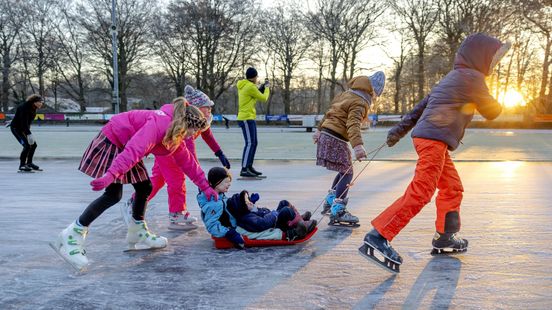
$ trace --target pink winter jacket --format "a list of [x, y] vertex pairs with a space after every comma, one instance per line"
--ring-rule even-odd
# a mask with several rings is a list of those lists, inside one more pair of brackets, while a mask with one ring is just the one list
[[124, 150], [116, 156], [108, 170], [111, 173], [116, 177], [127, 172], [145, 156], [152, 153], [156, 156], [165, 156], [172, 155], [180, 169], [202, 190], [206, 190], [209, 186], [204, 174], [199, 165], [184, 143], [174, 150], [169, 150], [162, 145], [162, 141], [169, 126], [172, 120], [173, 112], [173, 104], [163, 105], [160, 110], [138, 110], [122, 113], [114, 116], [110, 120], [102, 129], [107, 138], [118, 147]]

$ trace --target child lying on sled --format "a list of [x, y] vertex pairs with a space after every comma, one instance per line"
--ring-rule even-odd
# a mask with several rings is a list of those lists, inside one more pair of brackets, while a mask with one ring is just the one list
[[[219, 195], [219, 201], [208, 201], [204, 193], [200, 192], [197, 196], [198, 203], [201, 209], [201, 217], [209, 233], [214, 237], [220, 238], [224, 237], [230, 241], [238, 248], [244, 248], [245, 244], [242, 234], [251, 239], [274, 240], [286, 240], [290, 241], [303, 238], [316, 227], [316, 221], [310, 221], [310, 212], [305, 213], [303, 217], [286, 201], [282, 201], [277, 210], [273, 211], [264, 208], [256, 209], [246, 190], [229, 198], [225, 196], [231, 184], [232, 178], [228, 170], [221, 167], [213, 167], [208, 173], [208, 180], [210, 185]], [[253, 200], [258, 201], [258, 194], [253, 194]]]

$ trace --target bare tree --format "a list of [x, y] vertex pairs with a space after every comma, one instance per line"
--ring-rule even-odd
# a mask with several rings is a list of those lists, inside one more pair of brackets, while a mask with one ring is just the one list
[[21, 26], [23, 14], [19, 1], [9, 0], [4, 1], [0, 1], [0, 54], [2, 61], [2, 85], [0, 89], [0, 102], [3, 112], [8, 112], [9, 106], [10, 77], [12, 64], [17, 60], [19, 50], [18, 47], [18, 37]]
[[[146, 59], [149, 54], [147, 39], [152, 34], [149, 30], [155, 13], [157, 9], [154, 2], [146, 0], [118, 0], [117, 5], [117, 29], [119, 82], [120, 112], [126, 111], [128, 102], [127, 88], [131, 82], [131, 74], [134, 70], [138, 70], [142, 61]], [[81, 25], [86, 29], [88, 46], [95, 56], [98, 63], [95, 67], [105, 74], [109, 82], [113, 88], [113, 62], [110, 31], [111, 23], [111, 0], [86, 0], [79, 7]]]
[[38, 93], [42, 95], [46, 95], [45, 84], [45, 78], [47, 71], [53, 69], [55, 65], [55, 58], [57, 57], [58, 47], [55, 35], [55, 26], [59, 21], [59, 15], [57, 11], [59, 0], [32, 0], [27, 3], [26, 8], [27, 13], [25, 23], [23, 23], [23, 35], [25, 36], [24, 53], [26, 54], [29, 67], [29, 79], [36, 77], [38, 80]]
[[[544, 40], [544, 57], [542, 65], [542, 71], [540, 88], [538, 98], [539, 96], [539, 103], [543, 109], [546, 105], [546, 98], [545, 98], [549, 74], [549, 68], [552, 63], [552, 20], [549, 15], [552, 11], [552, 3], [548, 0], [519, 0], [518, 4], [521, 9], [523, 16], [534, 26], [532, 30], [540, 35]], [[552, 93], [552, 88], [549, 92]]]
[[338, 42], [342, 50], [343, 66], [343, 80], [347, 81], [353, 77], [355, 73], [358, 53], [368, 45], [376, 36], [379, 30], [375, 23], [385, 11], [385, 6], [383, 1], [379, 0], [347, 0], [346, 13], [342, 21], [343, 29], [339, 34], [341, 38]]
[[341, 33], [344, 31], [344, 26], [343, 21], [345, 18], [349, 1], [339, 0], [317, 0], [315, 11], [307, 13], [307, 26], [313, 34], [321, 37], [328, 43], [329, 49], [330, 73], [330, 100], [332, 100], [335, 95], [335, 87], [337, 83], [337, 68], [343, 52], [341, 48], [340, 40], [342, 37]]
[[86, 108], [85, 94], [86, 88], [86, 82], [84, 70], [85, 63], [88, 59], [88, 54], [84, 45], [85, 39], [86, 41], [84, 30], [78, 22], [80, 16], [76, 15], [72, 3], [63, 3], [62, 7], [58, 8], [61, 14], [61, 20], [60, 24], [56, 25], [56, 34], [60, 55], [55, 59], [56, 67], [56, 72], [61, 83], [59, 85], [65, 92], [70, 97], [78, 103], [80, 107], [80, 113], [85, 112]]
[[159, 18], [154, 20], [153, 32], [154, 34], [152, 42], [154, 52], [159, 57], [164, 68], [176, 90], [176, 96], [182, 96], [186, 83], [186, 74], [192, 70], [192, 65], [190, 61], [192, 54], [193, 46], [189, 36], [189, 29], [187, 29], [189, 22], [187, 19], [188, 15], [184, 14], [180, 6], [180, 1], [174, 1], [169, 3], [167, 8]]
[[299, 64], [304, 58], [306, 52], [310, 45], [304, 30], [304, 24], [300, 14], [288, 7], [279, 6], [267, 13], [267, 20], [266, 25], [270, 31], [265, 32], [265, 36], [269, 49], [273, 51], [275, 58], [275, 64], [279, 71], [281, 71], [283, 76], [283, 101], [285, 114], [290, 114], [291, 92], [291, 82], [293, 75]]
[[417, 100], [421, 100], [424, 96], [425, 92], [424, 85], [425, 87], [425, 60], [426, 48], [428, 44], [429, 35], [431, 34], [438, 19], [438, 9], [435, 2], [430, 0], [403, 0], [399, 1], [388, 1], [389, 4], [402, 20], [409, 29], [417, 46], [418, 76], [417, 82], [418, 88]]
[[189, 47], [191, 51], [189, 62], [193, 70], [197, 87], [205, 92], [213, 99], [220, 97], [236, 80], [234, 73], [240, 69], [242, 64], [248, 61], [259, 47], [255, 42], [256, 33], [258, 29], [255, 29], [255, 17], [258, 11], [258, 4], [253, 0], [175, 0], [172, 5], [173, 9], [181, 14], [180, 20], [185, 24], [183, 30], [190, 43]]

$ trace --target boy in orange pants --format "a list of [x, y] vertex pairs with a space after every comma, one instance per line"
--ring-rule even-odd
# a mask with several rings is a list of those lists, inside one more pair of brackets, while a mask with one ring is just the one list
[[[463, 188], [460, 178], [448, 152], [456, 149], [464, 135], [465, 129], [472, 118], [475, 110], [488, 120], [495, 119], [502, 111], [501, 105], [491, 96], [485, 82], [485, 77], [491, 74], [495, 66], [509, 49], [510, 45], [501, 43], [498, 39], [480, 33], [467, 36], [457, 51], [454, 67], [428, 95], [387, 134], [387, 145], [391, 147], [395, 144], [411, 129], [414, 146], [419, 157], [417, 163], [414, 177], [404, 194], [372, 221], [374, 229], [365, 236], [363, 245], [359, 249], [361, 254], [397, 273], [403, 258], [388, 244], [431, 199], [438, 188], [436, 202], [437, 210], [436, 231], [432, 244], [434, 249], [431, 254], [439, 254], [445, 252], [462, 252], [467, 250], [468, 241], [459, 237], [457, 233], [460, 229], [460, 206], [462, 198]], [[374, 255], [375, 250], [385, 257], [381, 260]]]

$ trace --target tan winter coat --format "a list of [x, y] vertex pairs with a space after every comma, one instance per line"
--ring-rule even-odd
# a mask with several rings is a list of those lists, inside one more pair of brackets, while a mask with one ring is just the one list
[[[340, 94], [334, 98], [329, 109], [325, 114], [324, 117], [318, 126], [319, 130], [328, 129], [338, 134], [343, 138], [349, 141], [352, 147], [363, 144], [361, 133], [361, 124], [367, 120], [369, 109], [369, 103], [364, 99], [351, 91], [347, 91]], [[370, 96], [373, 96], [373, 89], [370, 81], [367, 76], [358, 76], [350, 80], [348, 84], [350, 89], [361, 91]]]

